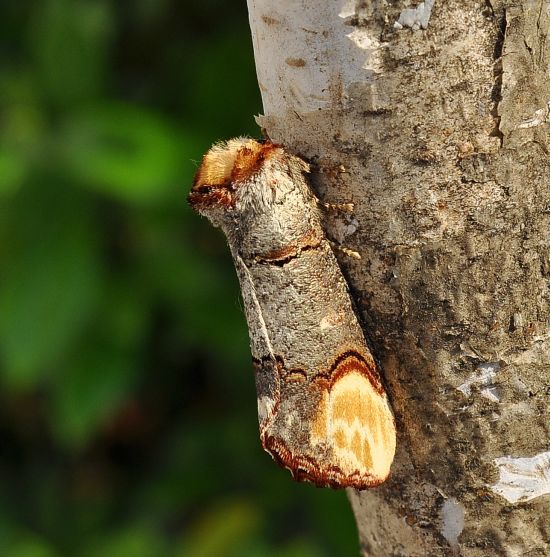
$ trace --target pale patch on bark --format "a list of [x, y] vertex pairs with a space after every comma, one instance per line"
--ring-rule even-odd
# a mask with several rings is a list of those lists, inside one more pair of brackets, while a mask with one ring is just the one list
[[463, 383], [456, 388], [468, 397], [472, 394], [472, 386], [476, 385], [481, 387], [480, 394], [497, 403], [499, 400], [496, 388], [493, 384], [493, 382], [497, 375], [497, 373], [500, 369], [500, 366], [498, 362], [489, 362], [478, 365], [475, 372]]
[[542, 108], [535, 111], [534, 115], [532, 117], [525, 120], [517, 127], [520, 129], [525, 129], [535, 127], [541, 125], [550, 121], [550, 102], [548, 102], [545, 107]]
[[491, 489], [511, 503], [525, 502], [544, 495], [550, 494], [550, 452], [544, 452], [530, 458], [502, 457], [495, 459], [494, 464], [498, 466], [500, 475], [497, 483], [491, 486]]
[[404, 27], [408, 27], [415, 31], [421, 29], [427, 29], [432, 10], [435, 0], [426, 0], [420, 3], [416, 8], [409, 8], [402, 10], [397, 21], [393, 24], [396, 29], [401, 29]]
[[465, 520], [465, 509], [456, 499], [452, 498], [445, 499], [441, 508], [442, 534], [445, 539], [449, 542], [450, 546], [454, 548], [458, 546], [458, 538], [464, 528]]
[[[351, 13], [351, 2], [272, 2], [268, 0], [248, 0], [249, 12], [255, 58], [262, 61], [256, 68], [266, 117], [272, 114], [279, 115], [288, 111], [302, 114], [330, 107], [335, 102], [340, 102], [347, 84], [374, 74], [381, 70], [380, 45], [377, 36], [364, 29], [355, 29], [346, 22], [347, 14]], [[288, 59], [301, 62], [289, 64]]]

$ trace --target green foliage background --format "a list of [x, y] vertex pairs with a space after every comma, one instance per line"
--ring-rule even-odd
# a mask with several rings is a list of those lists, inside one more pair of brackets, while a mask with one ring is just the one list
[[214, 140], [242, 134], [258, 135], [252, 116], [261, 111], [244, 0], [185, 2], [174, 0], [9, 0], [0, 4], [0, 554], [4, 557], [319, 557], [357, 554], [356, 532], [344, 494], [296, 484], [261, 451], [258, 438], [255, 394], [245, 322], [232, 264], [222, 235], [189, 210], [185, 200], [200, 156]]

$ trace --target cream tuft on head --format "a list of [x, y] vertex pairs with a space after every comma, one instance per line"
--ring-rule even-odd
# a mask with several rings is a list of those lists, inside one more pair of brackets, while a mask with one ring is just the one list
[[214, 186], [226, 184], [230, 181], [239, 154], [243, 148], [254, 150], [258, 150], [261, 146], [258, 142], [252, 139], [244, 137], [240, 137], [215, 143], [204, 156], [195, 178], [195, 186], [208, 185]]

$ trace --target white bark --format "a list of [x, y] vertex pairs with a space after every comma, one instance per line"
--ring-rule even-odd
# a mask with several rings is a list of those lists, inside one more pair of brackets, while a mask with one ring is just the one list
[[355, 202], [355, 215], [335, 218], [327, 225], [331, 236], [362, 255], [361, 261], [341, 258], [383, 369], [398, 423], [398, 451], [391, 480], [376, 490], [348, 493], [358, 522], [363, 554], [375, 556], [423, 556], [550, 555], [549, 385], [550, 381], [550, 84], [550, 3], [546, 0], [516, 2], [469, 0], [401, 1], [248, 0], [253, 42], [265, 114], [257, 119], [270, 138], [312, 161], [316, 167], [315, 182], [325, 202]]

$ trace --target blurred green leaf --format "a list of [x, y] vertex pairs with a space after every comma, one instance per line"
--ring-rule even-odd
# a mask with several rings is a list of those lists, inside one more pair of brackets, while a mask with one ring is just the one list
[[35, 60], [38, 82], [49, 100], [60, 106], [91, 98], [96, 95], [102, 85], [106, 53], [111, 31], [108, 3], [100, 0], [91, 1], [63, 0], [43, 0], [34, 7], [29, 30], [29, 40]]
[[[191, 57], [192, 66], [191, 73], [194, 86], [184, 89], [184, 94], [188, 96], [189, 106], [204, 108], [189, 115], [208, 129], [217, 130], [220, 135], [226, 130], [237, 130], [241, 134], [258, 134], [259, 130], [251, 116], [261, 112], [261, 103], [258, 95], [250, 96], [251, 86], [255, 87], [257, 82], [253, 65], [239, 63], [244, 59], [253, 59], [252, 46], [249, 38], [239, 29], [232, 28], [208, 37], [206, 41], [197, 43], [195, 55]], [[232, 84], [224, 92], [220, 96], [220, 84]]]
[[73, 117], [67, 126], [63, 142], [66, 146], [66, 159], [68, 167], [75, 178], [91, 188], [111, 195], [124, 201], [145, 203], [164, 198], [177, 187], [181, 160], [185, 158], [185, 150], [171, 127], [161, 118], [141, 108], [122, 104], [92, 106]]
[[8, 547], [5, 554], [5, 557], [58, 557], [59, 553], [49, 544], [45, 541], [31, 534], [27, 534], [24, 538], [14, 543]]
[[2, 3], [0, 22], [0, 517], [0, 557], [26, 557], [236, 557], [320, 557], [357, 554], [356, 532], [346, 496], [295, 484], [260, 449], [246, 326], [233, 265], [223, 235], [190, 211], [185, 202], [200, 155], [216, 139], [258, 132], [252, 115], [261, 111], [245, 3], [210, 0], [194, 3], [165, 0], [142, 0], [132, 3], [109, 0], [38, 0]]
[[21, 186], [25, 178], [30, 175], [33, 163], [45, 155], [44, 140], [47, 135], [45, 116], [38, 105], [36, 88], [32, 76], [29, 72], [8, 73], [0, 74], [0, 116], [1, 120], [0, 131], [0, 195], [13, 193]]
[[292, 541], [283, 548], [273, 552], [273, 555], [279, 557], [326, 557], [327, 552], [322, 549], [319, 544], [311, 540], [302, 539], [298, 539]]
[[151, 21], [155, 22], [165, 14], [169, 5], [169, 0], [135, 0], [133, 3], [133, 10], [135, 16], [139, 22], [146, 25], [151, 23]]
[[[156, 248], [151, 245], [150, 256], [151, 265], [146, 269], [152, 283], [159, 285], [161, 296], [177, 307], [185, 328], [180, 336], [182, 340], [191, 345], [201, 343], [205, 338], [225, 355], [235, 351], [241, 356], [240, 347], [235, 345], [235, 336], [226, 334], [229, 329], [240, 333], [247, 344], [245, 319], [242, 309], [237, 279], [229, 262], [229, 254], [225, 254], [226, 267], [215, 261], [205, 259], [192, 250], [185, 244], [179, 246], [162, 242]], [[211, 311], [204, 309], [210, 307], [216, 307], [215, 320]]]
[[[141, 284], [138, 279], [133, 273], [111, 272], [108, 278], [108, 282], [103, 289], [102, 296], [97, 312], [98, 326], [101, 331], [101, 337], [114, 348], [129, 353], [141, 352], [147, 340], [145, 337], [151, 316], [151, 300], [153, 293]], [[96, 346], [96, 350], [101, 347]]]
[[9, 151], [0, 147], [0, 196], [14, 193], [22, 183], [26, 173], [25, 161], [13, 151]]
[[108, 345], [92, 345], [88, 351], [81, 352], [74, 363], [67, 367], [65, 374], [59, 378], [53, 397], [54, 407], [52, 413], [54, 431], [59, 439], [68, 446], [82, 446], [96, 431], [100, 426], [105, 424], [115, 411], [128, 396], [140, 368], [132, 358]]
[[167, 557], [166, 549], [162, 537], [149, 526], [145, 524], [136, 524], [129, 528], [120, 530], [104, 538], [91, 543], [89, 548], [83, 548], [82, 557]]
[[0, 272], [0, 352], [3, 364], [4, 379], [13, 386], [27, 385], [41, 378], [79, 335], [91, 312], [98, 294], [99, 280], [99, 264], [88, 210], [67, 192], [59, 192], [60, 197], [56, 197], [53, 191], [28, 190], [19, 195], [19, 211], [14, 208], [11, 231], [13, 242], [6, 250], [4, 264]]
[[32, 73], [27, 71], [0, 73], [0, 107], [2, 111], [2, 125], [0, 129], [0, 135], [2, 139], [2, 143], [9, 147], [29, 150], [37, 146], [47, 132], [45, 120], [46, 116], [39, 103], [39, 93]]
[[262, 511], [251, 502], [234, 500], [215, 508], [209, 509], [190, 531], [183, 545], [182, 551], [177, 553], [177, 557], [236, 557], [240, 554], [238, 549], [246, 546], [257, 535]]
[[310, 511], [309, 515], [311, 521], [323, 534], [325, 546], [329, 549], [329, 554], [339, 550], [346, 555], [357, 551], [358, 537], [354, 515], [347, 497], [344, 492], [331, 490], [308, 490], [307, 497], [304, 502]]

